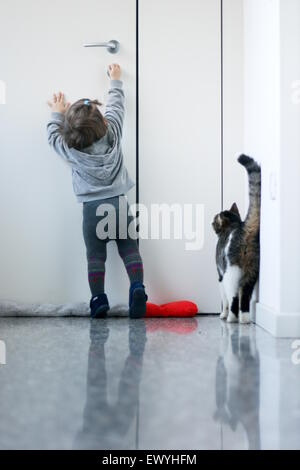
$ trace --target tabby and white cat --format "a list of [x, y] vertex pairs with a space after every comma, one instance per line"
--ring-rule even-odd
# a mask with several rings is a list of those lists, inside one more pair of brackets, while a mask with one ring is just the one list
[[250, 202], [248, 213], [245, 221], [242, 221], [236, 204], [234, 204], [229, 211], [222, 212], [216, 216], [212, 225], [218, 237], [216, 253], [216, 260], [223, 306], [223, 310], [221, 314], [221, 319], [226, 319], [230, 323], [240, 321], [240, 323], [250, 323], [250, 303], [252, 294], [259, 275], [260, 249], [260, 243], [259, 239], [260, 231], [261, 178], [261, 170], [259, 165], [251, 158], [245, 155], [241, 155], [237, 161], [246, 168], [248, 174]]

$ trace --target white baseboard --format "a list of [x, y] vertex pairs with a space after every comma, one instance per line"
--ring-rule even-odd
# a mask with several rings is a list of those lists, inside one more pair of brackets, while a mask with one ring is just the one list
[[278, 312], [260, 303], [256, 303], [256, 316], [255, 323], [267, 331], [275, 337], [280, 338], [300, 338], [300, 312], [296, 313], [288, 313]]

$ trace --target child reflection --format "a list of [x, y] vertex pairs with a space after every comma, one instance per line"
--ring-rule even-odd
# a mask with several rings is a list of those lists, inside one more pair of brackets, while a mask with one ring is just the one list
[[239, 426], [246, 434], [246, 445], [249, 450], [260, 449], [259, 401], [260, 365], [254, 330], [250, 328], [233, 325], [223, 325], [222, 330], [221, 353], [218, 359], [216, 369], [216, 400], [217, 410], [214, 416], [215, 420], [225, 425], [222, 429], [222, 447], [226, 448], [226, 427], [227, 425], [233, 432], [237, 432]]
[[130, 428], [137, 414], [140, 382], [142, 370], [143, 358], [146, 340], [145, 320], [141, 319], [129, 324], [129, 353], [120, 377], [117, 402], [113, 405], [108, 402], [107, 389], [107, 379], [105, 359], [105, 344], [109, 336], [109, 331], [107, 320], [93, 320], [91, 324], [90, 335], [91, 340], [88, 359], [87, 390], [86, 405], [84, 411], [82, 428], [75, 438], [74, 449], [129, 449], [132, 438], [127, 437]]

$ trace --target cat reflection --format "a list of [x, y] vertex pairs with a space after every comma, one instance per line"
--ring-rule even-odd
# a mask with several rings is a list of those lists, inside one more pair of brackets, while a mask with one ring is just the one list
[[260, 373], [259, 355], [256, 347], [255, 330], [244, 326], [230, 325], [224, 324], [222, 329], [221, 352], [217, 362], [216, 371], [216, 400], [217, 410], [214, 416], [215, 420], [225, 425], [223, 428], [223, 439], [226, 435], [226, 425], [234, 432], [241, 426], [246, 435], [247, 441], [247, 447], [249, 450], [260, 449], [259, 401], [260, 399], [259, 393]]
[[[131, 426], [137, 424], [139, 388], [142, 370], [143, 358], [146, 340], [146, 329], [144, 319], [129, 323], [129, 354], [126, 360], [120, 377], [117, 402], [113, 404], [109, 404], [107, 389], [107, 380], [105, 350], [105, 344], [109, 337], [108, 320], [95, 320], [91, 322], [90, 334], [91, 340], [88, 359], [87, 390], [86, 406], [84, 410], [82, 430], [77, 434], [74, 444], [74, 449], [127, 449], [131, 447], [133, 438], [129, 436]], [[138, 443], [134, 442], [135, 448]]]

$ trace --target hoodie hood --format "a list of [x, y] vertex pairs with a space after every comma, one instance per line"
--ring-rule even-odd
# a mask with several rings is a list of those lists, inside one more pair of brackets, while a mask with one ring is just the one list
[[106, 186], [112, 184], [122, 165], [123, 161], [122, 151], [115, 134], [112, 126], [108, 123], [108, 129], [106, 134], [100, 140], [95, 142], [89, 147], [81, 151], [74, 149], [69, 149], [70, 154], [70, 160], [72, 164], [73, 170], [79, 172], [82, 179], [83, 179], [88, 183], [95, 186], [99, 183]]

